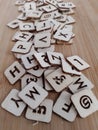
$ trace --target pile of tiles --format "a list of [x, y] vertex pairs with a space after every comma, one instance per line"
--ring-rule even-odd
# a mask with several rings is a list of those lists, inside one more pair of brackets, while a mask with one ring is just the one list
[[[12, 51], [17, 60], [5, 70], [4, 74], [8, 80], [11, 84], [15, 84], [17, 81], [21, 80], [21, 91], [16, 89], [12, 89], [8, 96], [4, 100], [1, 105], [4, 109], [16, 116], [20, 116], [26, 107], [28, 105], [25, 116], [27, 119], [49, 123], [52, 118], [52, 112], [53, 112], [60, 116], [68, 121], [73, 122], [79, 112], [80, 117], [84, 118], [91, 114], [97, 110], [98, 110], [98, 102], [95, 96], [91, 90], [94, 86], [90, 80], [80, 71], [82, 71], [90, 67], [88, 63], [83, 60], [83, 59], [76, 55], [65, 58], [63, 54], [55, 51], [55, 44], [73, 44], [73, 38], [75, 35], [73, 32], [73, 28], [72, 24], [75, 23], [75, 19], [70, 15], [74, 13], [74, 9], [76, 6], [71, 2], [65, 2], [61, 0], [35, 0], [37, 1], [29, 0], [19, 0], [15, 2], [15, 5], [18, 5], [18, 11], [22, 13], [14, 20], [7, 24], [11, 29], [20, 28], [15, 34], [12, 39], [15, 43], [11, 51]], [[49, 92], [52, 94], [52, 90], [60, 94], [58, 98], [55, 104], [53, 100], [47, 98]]]

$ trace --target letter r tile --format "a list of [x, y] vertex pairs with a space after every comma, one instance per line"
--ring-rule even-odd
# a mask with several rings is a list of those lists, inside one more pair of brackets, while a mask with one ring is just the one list
[[26, 105], [18, 96], [19, 91], [16, 89], [12, 89], [11, 91], [2, 103], [1, 106], [2, 108], [16, 116], [20, 116], [25, 108], [26, 106]]
[[14, 63], [5, 70], [4, 74], [10, 83], [13, 84], [17, 81], [25, 74], [25, 70], [22, 66], [18, 61], [15, 61]]

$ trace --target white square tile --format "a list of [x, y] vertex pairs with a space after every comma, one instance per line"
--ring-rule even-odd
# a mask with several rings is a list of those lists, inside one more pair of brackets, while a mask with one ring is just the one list
[[34, 55], [36, 59], [41, 66], [42, 68], [46, 68], [51, 66], [48, 61], [48, 59], [46, 53], [40, 52], [42, 53], [34, 53]]
[[34, 24], [29, 22], [28, 23], [26, 22], [27, 23], [21, 22], [19, 25], [19, 29], [22, 31], [31, 31], [35, 30]]
[[37, 65], [26, 71], [28, 72], [28, 73], [33, 75], [37, 77], [41, 77], [45, 70], [44, 68], [40, 67], [40, 65], [38, 63]]
[[32, 44], [31, 42], [27, 42], [17, 41], [13, 47], [11, 51], [13, 52], [20, 53], [24, 54], [29, 52], [31, 48]]
[[70, 84], [72, 83], [73, 79], [70, 75], [67, 74], [62, 72], [61, 68], [58, 69], [51, 73], [46, 77], [47, 80], [55, 90], [56, 92], [60, 92], [61, 91], [65, 88]]
[[32, 18], [36, 18], [36, 19], [40, 18], [43, 13], [42, 11], [31, 11], [26, 13], [27, 17]]
[[19, 90], [15, 89], [12, 89], [5, 99], [4, 100], [1, 105], [2, 108], [16, 116], [20, 116], [25, 108], [26, 106], [26, 105], [18, 96]]
[[43, 82], [42, 77], [39, 78], [34, 76], [30, 74], [25, 74], [21, 79], [21, 89], [22, 89], [26, 86], [32, 81], [36, 83], [42, 87], [43, 87]]
[[24, 7], [26, 12], [35, 11], [36, 11], [36, 3], [34, 2], [29, 2], [25, 3]]
[[66, 2], [66, 8], [75, 8], [76, 7], [74, 3], [72, 2]]
[[52, 28], [51, 27], [49, 21], [48, 20], [46, 21], [38, 22], [36, 26], [36, 30], [38, 31], [42, 31], [48, 29]]
[[17, 19], [16, 19], [12, 21], [7, 24], [7, 26], [13, 29], [17, 28], [19, 25], [19, 24], [21, 21]]
[[21, 41], [26, 42], [34, 35], [32, 33], [26, 32], [18, 32], [17, 35], [14, 36], [15, 39]]
[[15, 3], [15, 5], [20, 6], [20, 5], [24, 5], [25, 3], [25, 1], [17, 0]]
[[40, 20], [46, 20], [51, 19], [55, 16], [54, 15], [53, 13], [43, 13], [43, 15], [42, 15]]
[[68, 86], [68, 87], [72, 93], [75, 93], [84, 89], [92, 89], [94, 86], [92, 83], [85, 75], [81, 74], [80, 76], [74, 76], [73, 79], [73, 83]]
[[63, 91], [60, 95], [55, 104], [54, 103], [53, 112], [54, 112], [63, 118], [71, 122], [73, 122], [75, 119], [77, 115], [77, 113], [70, 99], [71, 98], [71, 94], [65, 91]]
[[67, 60], [74, 66], [79, 70], [81, 71], [82, 70], [86, 69], [90, 67], [88, 63], [86, 63], [83, 59], [76, 55], [68, 57], [67, 56]]
[[46, 0], [46, 2], [52, 5], [56, 6], [57, 2], [56, 0]]
[[21, 57], [21, 59], [26, 69], [32, 69], [30, 68], [37, 66], [35, 65], [39, 65], [38, 64], [34, 56], [34, 52], [29, 52], [31, 53], [26, 54]]
[[75, 8], [76, 6], [71, 2], [60, 2], [59, 4], [58, 2], [58, 7], [63, 9], [70, 8]]
[[24, 12], [20, 14], [17, 18], [19, 20], [26, 21], [27, 19], [26, 13]]
[[66, 24], [71, 24], [75, 23], [75, 19], [71, 16], [67, 16], [66, 20]]
[[64, 59], [64, 57], [62, 53], [56, 52], [50, 52], [48, 51], [47, 53], [48, 59], [50, 63], [50, 64], [55, 65], [61, 65], [61, 59]]
[[32, 110], [32, 109], [28, 107], [27, 109], [26, 116], [27, 119], [39, 121], [49, 123], [51, 120], [52, 115], [52, 111], [53, 101], [49, 99], [45, 99], [37, 108]]
[[76, 67], [74, 67], [68, 63], [65, 59], [61, 59], [62, 67], [63, 72], [71, 74], [80, 75], [81, 75], [81, 72], [78, 71], [74, 68]]
[[62, 15], [56, 20], [60, 22], [65, 22], [67, 18], [67, 15]]
[[51, 23], [50, 24], [53, 28], [54, 33], [56, 31], [58, 31], [56, 30], [60, 27], [61, 23], [53, 19], [52, 19], [47, 20]]
[[55, 10], [56, 10], [58, 9], [54, 6], [50, 4], [49, 4], [45, 6], [43, 6], [43, 10], [47, 12], [51, 12]]
[[49, 47], [50, 45], [51, 33], [49, 32], [39, 32], [41, 33], [37, 33], [34, 38], [34, 43], [36, 48], [38, 48]]
[[73, 95], [72, 95], [71, 99], [76, 109], [81, 117], [84, 118], [88, 116], [97, 110], [98, 110], [98, 101], [93, 93], [90, 89], [86, 89], [81, 91], [77, 93], [76, 93]]
[[22, 92], [21, 90], [18, 95], [19, 95], [19, 96], [30, 108], [34, 109], [38, 107], [43, 100], [47, 97], [48, 93], [48, 92], [34, 82], [33, 81], [31, 82], [23, 89], [22, 88]]
[[5, 70], [4, 74], [10, 83], [13, 84], [17, 82], [15, 81], [17, 81], [25, 74], [25, 70], [22, 66], [18, 61], [15, 61], [14, 63]]
[[54, 38], [58, 40], [67, 41], [67, 42], [70, 41], [71, 37], [72, 37], [73, 33], [69, 31], [65, 31], [59, 30], [54, 34]]
[[52, 87], [46, 79], [47, 76], [51, 73], [57, 69], [57, 67], [52, 67], [47, 69], [46, 69], [44, 73], [44, 81], [45, 89], [48, 91], [50, 91], [54, 89]]

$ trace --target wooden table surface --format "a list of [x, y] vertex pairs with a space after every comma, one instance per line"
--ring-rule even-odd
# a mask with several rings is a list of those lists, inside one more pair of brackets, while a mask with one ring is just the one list
[[[74, 17], [76, 20], [76, 22], [74, 26], [74, 32], [76, 36], [72, 45], [57, 45], [55, 50], [63, 53], [65, 57], [77, 54], [90, 64], [91, 67], [83, 72], [94, 84], [96, 86], [92, 89], [98, 99], [98, 1], [96, 0], [70, 0], [75, 4], [77, 8], [76, 8]], [[55, 114], [53, 114], [51, 123], [48, 124], [44, 123], [39, 123], [38, 125], [34, 126], [33, 127], [33, 122], [28, 120], [24, 118], [24, 112], [21, 117], [16, 117], [9, 113], [4, 110], [0, 107], [0, 130], [85, 130], [98, 130], [98, 112], [96, 112], [88, 117], [87, 118], [83, 119], [78, 116], [74, 122], [70, 123]], [[11, 64], [16, 60], [10, 50], [14, 44], [11, 40], [11, 39], [16, 30], [9, 29], [6, 25], [9, 21], [14, 20], [18, 14], [17, 8], [14, 4], [15, 0], [0, 0], [0, 103], [1, 103], [13, 87], [14, 88], [20, 88], [20, 82], [19, 82], [14, 85], [10, 85], [7, 80], [3, 74], [4, 70]], [[52, 97], [55, 101], [55, 94], [53, 93], [49, 95], [51, 99]]]

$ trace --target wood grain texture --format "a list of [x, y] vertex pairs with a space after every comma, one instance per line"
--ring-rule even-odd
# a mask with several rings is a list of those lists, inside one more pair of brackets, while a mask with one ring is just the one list
[[[76, 20], [76, 22], [74, 26], [74, 34], [75, 32], [76, 36], [74, 39], [74, 43], [71, 45], [57, 45], [55, 50], [63, 53], [65, 57], [77, 54], [81, 57], [91, 65], [91, 68], [88, 69], [82, 72], [94, 83], [95, 86], [93, 90], [98, 99], [98, 1], [96, 0], [70, 0], [75, 4], [77, 8], [76, 8], [74, 17]], [[84, 119], [77, 117], [75, 121], [72, 123], [70, 123], [65, 120], [54, 114], [53, 115], [51, 123], [48, 124], [42, 123], [37, 124], [39, 125], [33, 126], [33, 122], [28, 120], [24, 118], [25, 113], [20, 117], [16, 117], [7, 112], [0, 107], [0, 130], [51, 130], [98, 130], [98, 112], [95, 113], [88, 117]], [[14, 4], [15, 0], [0, 0], [0, 103], [1, 103], [13, 87], [19, 89], [20, 87], [20, 82], [19, 82], [14, 85], [13, 86], [9, 84], [7, 80], [4, 76], [3, 73], [4, 71], [15, 59], [13, 55], [10, 51], [14, 44], [11, 40], [12, 37], [16, 30], [12, 30], [5, 25], [12, 20], [14, 20], [18, 14], [17, 8]], [[51, 93], [49, 97], [55, 100], [57, 96], [55, 93]]]

